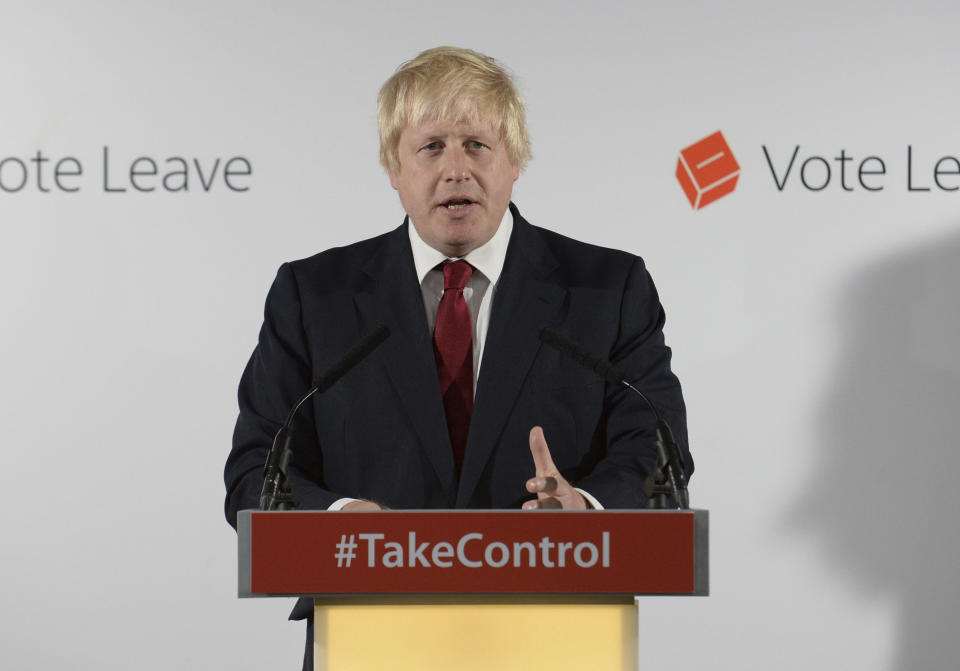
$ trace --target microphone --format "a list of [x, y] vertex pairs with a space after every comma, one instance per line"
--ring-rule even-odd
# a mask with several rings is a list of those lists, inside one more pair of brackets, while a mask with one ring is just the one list
[[290, 444], [292, 440], [291, 424], [298, 409], [315, 393], [323, 393], [328, 390], [348, 372], [365, 358], [391, 334], [389, 328], [381, 324], [343, 355], [339, 360], [316, 379], [312, 388], [291, 408], [283, 425], [276, 435], [264, 466], [264, 481], [259, 500], [260, 510], [289, 510], [299, 506], [299, 498], [288, 481], [287, 470], [292, 454]]
[[687, 489], [680, 451], [673, 437], [672, 432], [656, 407], [645, 394], [631, 384], [626, 374], [617, 368], [607, 360], [599, 357], [580, 345], [570, 340], [553, 328], [543, 327], [539, 334], [539, 339], [546, 344], [560, 351], [614, 385], [625, 386], [641, 397], [653, 412], [656, 420], [656, 445], [658, 453], [657, 472], [653, 474], [653, 482], [648, 482], [646, 493], [653, 507], [666, 508], [667, 494], [672, 494], [678, 508], [685, 509], [689, 508], [689, 494]]
[[581, 346], [571, 341], [554, 329], [545, 326], [540, 332], [539, 337], [541, 341], [559, 350], [612, 384], [621, 384], [627, 378], [626, 374], [614, 367], [612, 363], [600, 358]]
[[339, 379], [365, 358], [390, 335], [390, 329], [381, 323], [375, 329], [352, 348], [335, 364], [322, 374], [314, 383], [314, 390], [318, 393], [323, 393], [333, 386]]

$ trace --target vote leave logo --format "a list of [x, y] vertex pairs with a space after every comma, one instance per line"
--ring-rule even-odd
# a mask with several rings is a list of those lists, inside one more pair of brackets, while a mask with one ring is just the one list
[[736, 186], [740, 171], [740, 167], [721, 132], [717, 131], [681, 150], [677, 163], [676, 176], [692, 207], [697, 210], [732, 192]]

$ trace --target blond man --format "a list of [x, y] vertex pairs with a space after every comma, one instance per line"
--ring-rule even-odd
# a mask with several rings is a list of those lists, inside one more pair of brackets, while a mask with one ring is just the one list
[[[237, 510], [256, 507], [267, 449], [292, 404], [331, 363], [380, 322], [390, 327], [389, 339], [326, 394], [314, 398], [297, 416], [290, 476], [305, 509], [440, 508], [640, 508], [645, 506], [644, 485], [656, 462], [652, 416], [644, 405], [539, 341], [540, 329], [550, 325], [627, 372], [637, 386], [648, 392], [673, 427], [690, 473], [693, 466], [687, 448], [683, 399], [662, 334], [664, 315], [653, 284], [640, 257], [579, 242], [527, 223], [511, 200], [512, 190], [531, 154], [523, 103], [508, 73], [492, 58], [464, 49], [440, 46], [404, 63], [382, 87], [377, 103], [381, 161], [407, 215], [400, 226], [384, 235], [282, 265], [268, 296], [260, 339], [239, 385], [240, 414], [225, 472], [227, 517], [234, 525]], [[290, 618], [310, 617], [310, 604], [303, 600]]]

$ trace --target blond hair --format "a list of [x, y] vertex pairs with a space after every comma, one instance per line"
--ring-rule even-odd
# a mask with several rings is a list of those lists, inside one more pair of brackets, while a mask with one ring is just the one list
[[455, 123], [485, 121], [492, 122], [506, 146], [511, 163], [522, 170], [531, 156], [530, 142], [526, 127], [524, 105], [509, 74], [492, 58], [468, 49], [443, 46], [422, 52], [415, 58], [401, 65], [380, 89], [377, 102], [377, 113], [380, 141], [380, 162], [389, 173], [396, 174], [400, 171], [398, 146], [401, 134], [407, 126], [418, 126], [427, 119], [449, 120]]

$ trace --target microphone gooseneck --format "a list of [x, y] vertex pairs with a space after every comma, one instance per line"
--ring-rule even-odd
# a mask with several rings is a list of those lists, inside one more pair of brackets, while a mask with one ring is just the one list
[[323, 393], [332, 387], [342, 377], [365, 358], [391, 334], [389, 328], [381, 324], [344, 354], [339, 360], [316, 379], [312, 387], [291, 409], [283, 425], [277, 433], [267, 457], [264, 468], [264, 481], [259, 500], [260, 510], [289, 510], [299, 506], [299, 497], [289, 481], [287, 471], [292, 455], [290, 444], [292, 440], [291, 425], [294, 417], [301, 406], [316, 393]]
[[686, 485], [683, 466], [679, 448], [668, 425], [650, 399], [630, 382], [626, 374], [614, 366], [611, 362], [596, 355], [552, 328], [544, 327], [539, 334], [539, 339], [546, 344], [560, 351], [612, 384], [626, 387], [642, 398], [653, 412], [656, 422], [655, 431], [658, 456], [657, 472], [651, 475], [651, 479], [646, 488], [649, 502], [655, 507], [666, 508], [668, 495], [672, 495], [678, 508], [685, 509], [689, 508], [689, 495]]

